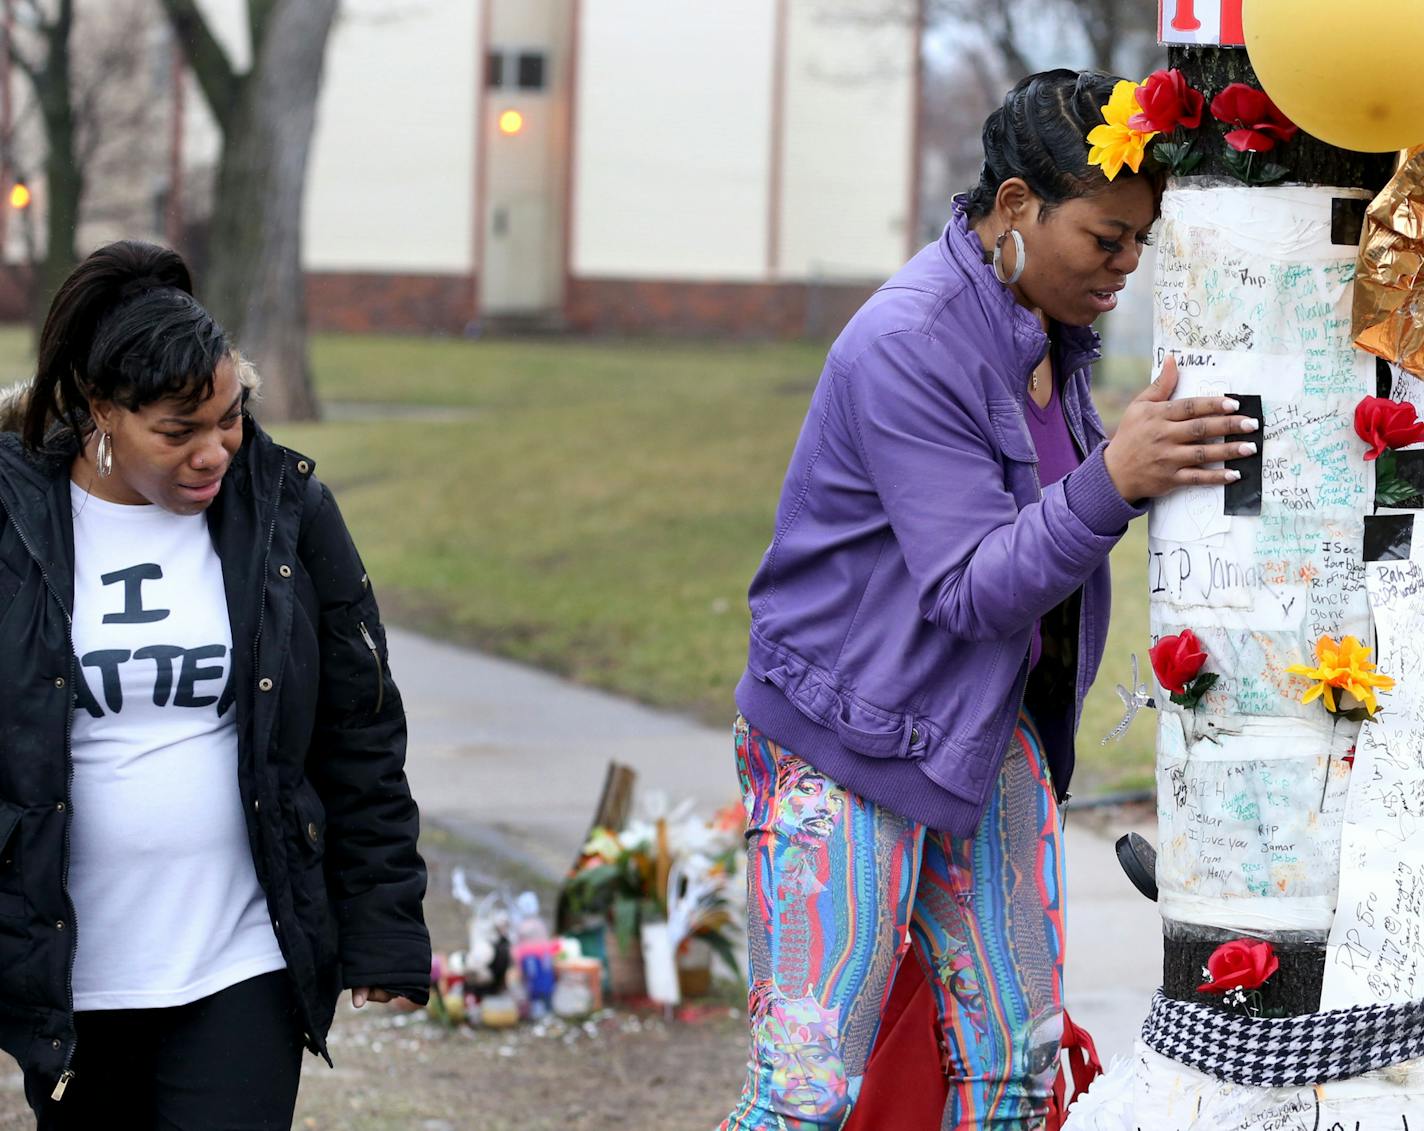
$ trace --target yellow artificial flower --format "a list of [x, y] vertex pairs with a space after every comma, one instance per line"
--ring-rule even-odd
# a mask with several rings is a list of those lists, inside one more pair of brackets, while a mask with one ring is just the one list
[[1087, 139], [1091, 146], [1088, 158], [1089, 164], [1100, 166], [1109, 182], [1114, 180], [1125, 163], [1135, 174], [1139, 171], [1149, 141], [1156, 136], [1157, 131], [1137, 131], [1128, 124], [1132, 117], [1143, 112], [1136, 97], [1139, 84], [1123, 79], [1116, 84], [1109, 102], [1103, 109], [1104, 124], [1096, 127], [1088, 133]]
[[1338, 711], [1333, 689], [1348, 691], [1372, 716], [1378, 708], [1376, 689], [1388, 691], [1396, 685], [1394, 679], [1376, 672], [1374, 661], [1368, 659], [1371, 650], [1353, 636], [1346, 636], [1337, 643], [1333, 637], [1324, 634], [1317, 642], [1315, 649], [1316, 668], [1295, 664], [1286, 669], [1288, 673], [1316, 681], [1301, 697], [1301, 703], [1309, 703], [1323, 695], [1327, 711]]

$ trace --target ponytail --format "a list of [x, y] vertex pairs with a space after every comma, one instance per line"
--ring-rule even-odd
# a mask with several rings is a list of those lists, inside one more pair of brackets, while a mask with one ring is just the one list
[[175, 251], [152, 244], [125, 240], [104, 246], [89, 255], [64, 281], [50, 306], [40, 337], [38, 359], [23, 428], [24, 443], [35, 451], [43, 446], [48, 426], [62, 420], [77, 435], [83, 435], [91, 399], [115, 402], [131, 410], [172, 395], [196, 403], [212, 393], [213, 373], [230, 348], [224, 331], [193, 297], [192, 279], [185, 262]]

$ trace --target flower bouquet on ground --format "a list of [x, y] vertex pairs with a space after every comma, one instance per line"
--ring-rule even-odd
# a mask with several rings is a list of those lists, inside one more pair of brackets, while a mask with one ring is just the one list
[[570, 920], [585, 933], [592, 927], [603, 932], [610, 993], [615, 997], [646, 996], [643, 941], [645, 925], [668, 924], [670, 904], [683, 928], [672, 942], [681, 965], [698, 951], [710, 950], [735, 971], [739, 934], [731, 893], [740, 873], [741, 807], [731, 805], [708, 820], [695, 817], [691, 801], [670, 808], [664, 796], [651, 791], [645, 795], [634, 816], [622, 829], [594, 828], [564, 884], [564, 898]]

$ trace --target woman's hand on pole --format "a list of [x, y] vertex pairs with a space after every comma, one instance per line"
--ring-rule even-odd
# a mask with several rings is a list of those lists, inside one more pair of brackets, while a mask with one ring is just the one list
[[1103, 454], [1110, 478], [1123, 498], [1129, 501], [1159, 497], [1181, 486], [1219, 486], [1238, 480], [1239, 472], [1209, 465], [1255, 454], [1255, 445], [1228, 438], [1258, 430], [1259, 422], [1236, 414], [1240, 406], [1228, 397], [1199, 397], [1170, 400], [1179, 379], [1175, 359], [1169, 356], [1156, 380], [1130, 404], [1115, 435]]

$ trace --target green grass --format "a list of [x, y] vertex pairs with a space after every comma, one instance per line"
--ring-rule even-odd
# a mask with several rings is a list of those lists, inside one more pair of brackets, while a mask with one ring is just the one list
[[[724, 723], [733, 711], [731, 692], [745, 659], [746, 587], [770, 536], [781, 479], [822, 360], [823, 348], [807, 345], [456, 341], [363, 337], [318, 337], [313, 354], [322, 397], [337, 410], [322, 425], [278, 427], [279, 438], [313, 456], [338, 497], [390, 619], [650, 702]], [[1127, 680], [1127, 653], [1146, 651], [1145, 530], [1140, 522], [1115, 554], [1115, 610], [1105, 669], [1087, 705], [1080, 741], [1080, 793], [1150, 784], [1152, 737], [1149, 720], [1141, 720], [1123, 744], [1098, 745], [1122, 713], [1112, 684]], [[23, 333], [0, 333], [0, 375], [25, 372], [28, 347]], [[1115, 392], [1131, 382], [1138, 367], [1118, 364], [1109, 375]]]

